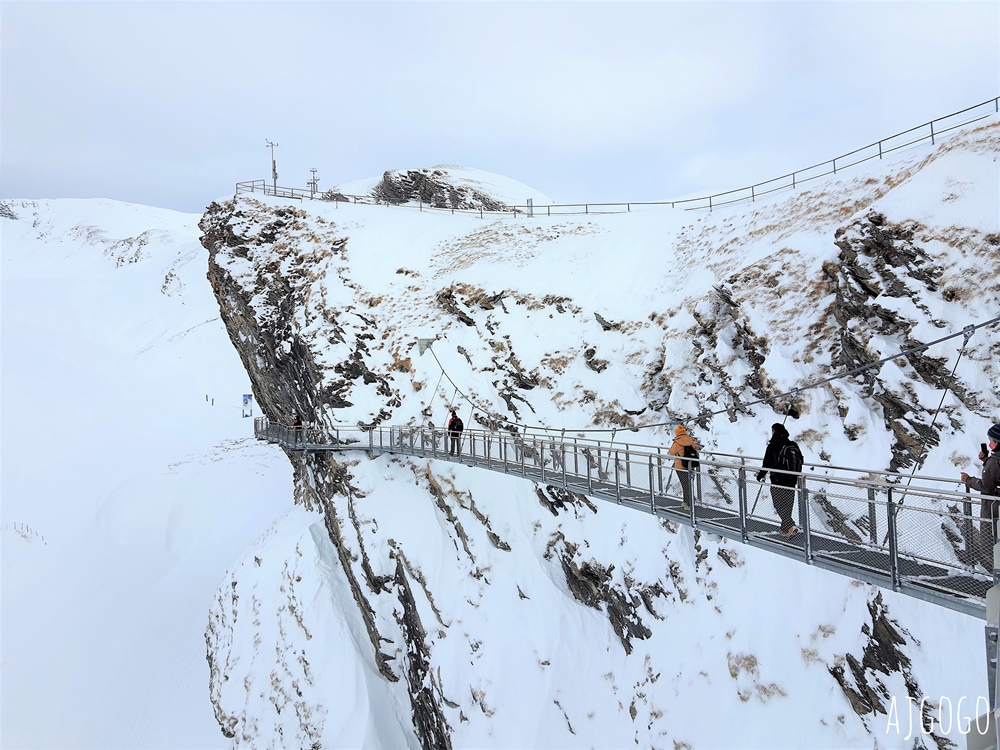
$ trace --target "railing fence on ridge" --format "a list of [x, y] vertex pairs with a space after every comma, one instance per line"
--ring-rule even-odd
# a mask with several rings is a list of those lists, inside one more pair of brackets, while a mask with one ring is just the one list
[[[784, 189], [794, 189], [807, 182], [836, 173], [873, 159], [880, 159], [889, 153], [927, 141], [934, 145], [942, 135], [1000, 113], [1000, 96], [914, 127], [834, 158], [787, 174], [747, 186], [706, 196], [669, 201], [598, 202], [540, 205], [515, 205], [501, 211], [478, 209], [459, 209], [420, 203], [416, 206], [378, 201], [370, 196], [343, 196], [349, 203], [392, 206], [458, 214], [523, 217], [616, 213], [630, 212], [635, 208], [651, 206], [704, 210], [742, 201], [754, 201], [759, 197]], [[236, 194], [261, 191], [266, 195], [300, 200], [309, 199], [331, 200], [338, 204], [345, 201], [323, 198], [326, 193], [311, 189], [303, 189], [269, 185], [263, 179], [236, 182]]]
[[690, 474], [693, 503], [685, 503], [673, 457], [663, 447], [556, 436], [470, 430], [463, 431], [460, 457], [449, 456], [447, 432], [442, 428], [398, 426], [334, 428], [330, 431], [311, 424], [300, 428], [272, 424], [265, 418], [255, 419], [255, 436], [298, 451], [361, 450], [373, 456], [390, 453], [450, 460], [522, 477], [640, 510], [966, 613], [984, 618], [986, 592], [992, 583], [993, 530], [989, 521], [980, 521], [981, 497], [954, 490], [957, 480], [845, 469], [829, 474], [832, 467], [807, 464], [795, 478], [796, 519], [800, 533], [789, 538], [778, 535], [778, 520], [765, 484], [755, 480], [760, 458], [703, 452], [698, 469]]

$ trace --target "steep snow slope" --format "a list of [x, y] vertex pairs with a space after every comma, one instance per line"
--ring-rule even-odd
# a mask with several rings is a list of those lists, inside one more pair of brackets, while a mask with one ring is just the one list
[[[518, 746], [911, 747], [909, 699], [928, 697], [924, 718], [942, 717], [962, 700], [962, 723], [935, 724], [923, 743], [958, 742], [985, 689], [981, 622], [618, 509], [547, 488], [432, 461], [291, 455], [301, 514], [259, 543], [219, 589], [208, 629], [213, 698], [220, 723], [237, 745]], [[666, 442], [675, 423], [789, 390], [990, 318], [1000, 309], [998, 127], [994, 124], [957, 135], [933, 150], [917, 149], [757, 203], [697, 214], [659, 208], [625, 215], [482, 219], [380, 208], [240, 198], [211, 206], [202, 223], [212, 279], [227, 326], [268, 416], [281, 421], [297, 410], [322, 425], [443, 422], [454, 403], [468, 424], [494, 429], [642, 427], [641, 442]], [[951, 476], [968, 464], [988, 423], [1000, 417], [1000, 338], [992, 327], [972, 337], [952, 383], [947, 379], [962, 339], [794, 398], [802, 419], [789, 425], [811, 460], [881, 470], [923, 462], [923, 473]], [[760, 456], [775, 410], [760, 406], [696, 420], [695, 436], [709, 448]], [[430, 355], [418, 356], [417, 337], [429, 337], [455, 391]], [[944, 418], [930, 422], [945, 384]]]
[[198, 244], [197, 216], [102, 200], [3, 201], [2, 208], [3, 378], [2, 567], [2, 746], [30, 748], [225, 747], [207, 699], [203, 631], [212, 593], [233, 561], [291, 502], [287, 461], [251, 439], [240, 399], [250, 385], [219, 320], [217, 304], [205, 279], [204, 251]]

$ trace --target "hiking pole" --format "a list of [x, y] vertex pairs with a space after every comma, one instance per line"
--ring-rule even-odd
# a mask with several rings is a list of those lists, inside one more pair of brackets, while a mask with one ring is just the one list
[[755, 511], [757, 504], [762, 493], [763, 487], [763, 483], [761, 483], [758, 490], [758, 493], [749, 516], [752, 517]]

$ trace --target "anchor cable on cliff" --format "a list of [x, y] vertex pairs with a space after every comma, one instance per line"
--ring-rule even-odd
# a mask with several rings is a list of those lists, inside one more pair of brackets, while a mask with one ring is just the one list
[[[971, 337], [976, 330], [1000, 324], [1000, 315], [987, 321], [967, 325], [959, 331], [919, 345], [905, 349], [880, 359], [775, 395], [747, 402], [737, 401], [729, 407], [712, 411], [705, 411], [687, 418], [640, 425], [623, 429], [635, 431], [659, 427], [672, 427], [685, 422], [698, 422], [718, 415], [730, 413], [736, 410], [746, 411], [747, 407], [762, 404], [772, 404], [776, 401], [796, 396], [802, 392], [867, 371], [895, 359], [922, 352], [931, 347], [959, 336], [965, 337], [949, 383], [953, 378], [962, 354], [965, 350]], [[527, 430], [551, 431], [559, 429], [538, 425], [522, 424], [495, 413], [472, 400], [455, 382], [447, 372], [427, 340], [421, 339], [421, 352], [429, 350], [445, 378], [454, 386], [456, 391], [473, 409], [481, 412], [497, 422]], [[615, 433], [619, 428], [585, 428], [572, 431], [580, 433]]]

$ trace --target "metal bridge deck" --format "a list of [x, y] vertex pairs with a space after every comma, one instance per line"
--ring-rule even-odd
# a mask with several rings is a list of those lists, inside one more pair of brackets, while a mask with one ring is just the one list
[[[870, 482], [803, 475], [796, 504], [800, 531], [789, 539], [778, 534], [779, 522], [762, 504], [763, 516], [749, 510], [749, 485], [760, 494], [759, 486], [746, 479], [744, 468], [702, 458], [701, 476], [711, 476], [704, 489], [698, 477], [694, 508], [684, 504], [677, 488], [671, 493], [669, 478], [664, 486], [663, 476], [671, 470], [673, 458], [629, 447], [615, 448], [565, 442], [557, 445], [548, 437], [534, 443], [530, 438], [491, 434], [470, 437], [463, 456], [448, 456], [440, 429], [428, 432], [420, 428], [381, 428], [357, 433], [362, 439], [295, 433], [284, 428], [274, 429], [263, 423], [256, 436], [297, 451], [363, 451], [372, 457], [385, 454], [401, 454], [452, 462], [515, 476], [589, 496], [718, 535], [773, 553], [981, 618], [986, 618], [986, 592], [992, 585], [992, 572], [976, 565], [972, 547], [925, 551], [919, 544], [922, 528], [906, 530], [896, 520], [904, 503], [893, 500], [891, 488], [884, 502], [876, 498]], [[856, 493], [868, 492], [863, 507], [873, 525], [867, 540], [856, 533], [837, 533], [826, 527], [811, 498], [843, 492], [844, 487]], [[930, 492], [906, 489], [909, 519], [922, 519], [927, 530], [947, 524], [959, 529], [972, 527], [969, 508], [956, 515], [953, 504], [969, 497], [938, 489], [924, 506], [913, 505], [913, 493], [929, 498]], [[900, 543], [901, 527], [908, 535], [908, 545]], [[888, 538], [879, 543], [882, 531]]]

